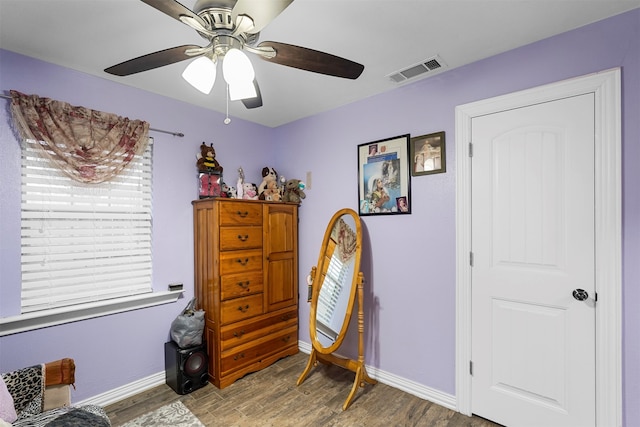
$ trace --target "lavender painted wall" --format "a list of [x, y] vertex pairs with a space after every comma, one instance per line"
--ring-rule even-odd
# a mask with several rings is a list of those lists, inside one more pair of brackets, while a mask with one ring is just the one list
[[[184, 141], [156, 134], [154, 209], [155, 286], [162, 290], [168, 281], [180, 280], [192, 289], [190, 201], [193, 197], [193, 156], [199, 143], [217, 132], [220, 141], [213, 141], [222, 164], [233, 171], [239, 165], [254, 171], [269, 163], [286, 176], [304, 178], [307, 171], [313, 171], [312, 186], [300, 210], [300, 294], [306, 295], [305, 275], [316, 262], [325, 224], [338, 208], [357, 208], [356, 145], [406, 133], [417, 135], [443, 130], [447, 133], [447, 173], [412, 179], [412, 215], [363, 218], [367, 243], [362, 267], [366, 276], [366, 353], [368, 365], [446, 393], [455, 394], [454, 379], [455, 333], [455, 191], [454, 110], [457, 105], [615, 67], [623, 67], [623, 297], [623, 390], [625, 426], [640, 425], [640, 312], [640, 263], [634, 261], [640, 256], [640, 197], [637, 184], [640, 180], [640, 42], [640, 9], [415, 83], [381, 95], [272, 130], [238, 120], [225, 129], [221, 115], [0, 50], [0, 89], [13, 88], [150, 121], [154, 127], [185, 132]], [[162, 370], [161, 343], [166, 340], [168, 325], [181, 307], [180, 303], [0, 338], [0, 371], [69, 354], [79, 360], [77, 401]], [[19, 291], [19, 153], [3, 111], [0, 120], [0, 293], [0, 316], [15, 314]], [[343, 352], [353, 355], [356, 349], [354, 333], [349, 335]], [[310, 334], [302, 321], [299, 339], [308, 343]], [[300, 319], [309, 318], [308, 304], [300, 302]], [[17, 350], [29, 347], [29, 361]], [[242, 153], [251, 150], [258, 154], [250, 159]], [[279, 155], [270, 159], [264, 147]], [[130, 332], [134, 323], [144, 332]], [[89, 342], [92, 349], [79, 345], [78, 341]]]
[[[11, 89], [148, 121], [153, 128], [183, 132], [186, 137], [180, 138], [161, 133], [150, 132], [154, 138], [153, 215], [153, 288], [164, 291], [170, 282], [183, 282], [186, 290], [184, 297], [176, 303], [83, 321], [0, 338], [0, 371], [5, 372], [20, 367], [71, 356], [76, 360], [78, 374], [74, 401], [85, 399], [164, 370], [163, 343], [167, 341], [170, 323], [193, 295], [193, 241], [191, 201], [197, 197], [196, 156], [203, 141], [213, 144], [228, 181], [235, 182], [239, 165], [244, 167], [248, 180], [259, 182], [261, 168], [275, 159], [264, 138], [272, 129], [236, 119], [228, 126], [223, 125], [223, 115], [173, 100], [6, 51], [0, 50], [0, 91]], [[19, 145], [9, 125], [8, 101], [0, 100], [0, 295], [0, 316], [5, 317], [20, 313], [20, 156]]]
[[[447, 136], [447, 173], [412, 178], [412, 216], [363, 217], [371, 243], [370, 256], [364, 267], [366, 275], [366, 364], [444, 392], [454, 394], [455, 320], [455, 192], [454, 109], [458, 105], [616, 67], [623, 67], [623, 206], [624, 238], [623, 368], [624, 414], [627, 426], [640, 425], [640, 329], [640, 264], [636, 261], [640, 255], [640, 200], [638, 194], [640, 147], [640, 9], [625, 14], [402, 87], [396, 90], [277, 128], [285, 161], [295, 166], [293, 175], [302, 176], [308, 171], [313, 172], [313, 184], [301, 209], [302, 225], [300, 232], [300, 268], [303, 275], [315, 264], [323, 230], [317, 224], [326, 224], [332, 213], [343, 206], [357, 209], [356, 145], [409, 132], [418, 135], [444, 130]], [[352, 335], [344, 351], [353, 355], [358, 347]], [[302, 303], [300, 318], [309, 317], [308, 305]], [[309, 342], [309, 332], [303, 326], [300, 335], [302, 341]]]

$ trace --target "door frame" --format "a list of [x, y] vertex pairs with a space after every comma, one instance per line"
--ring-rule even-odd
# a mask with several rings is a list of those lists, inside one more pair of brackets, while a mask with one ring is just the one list
[[621, 197], [621, 71], [617, 68], [592, 74], [488, 99], [458, 106], [455, 111], [456, 199], [456, 410], [466, 415], [472, 415], [472, 400], [470, 367], [472, 342], [471, 312], [472, 307], [470, 255], [471, 251], [471, 170], [470, 144], [472, 132], [471, 125], [473, 118], [523, 106], [589, 93], [595, 93], [595, 288], [597, 293], [595, 334], [596, 342], [596, 426], [622, 426], [621, 350], [622, 288], [621, 276], [622, 260], [621, 248], [622, 236]]

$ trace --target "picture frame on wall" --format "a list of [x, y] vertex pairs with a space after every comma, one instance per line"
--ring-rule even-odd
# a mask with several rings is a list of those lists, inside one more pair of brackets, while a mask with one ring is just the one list
[[376, 215], [411, 214], [411, 202], [409, 162], [409, 147], [410, 135], [406, 134], [358, 145], [358, 186], [359, 216]]
[[445, 132], [442, 131], [411, 138], [410, 143], [411, 169], [411, 175], [416, 176], [443, 173], [446, 172], [446, 159]]

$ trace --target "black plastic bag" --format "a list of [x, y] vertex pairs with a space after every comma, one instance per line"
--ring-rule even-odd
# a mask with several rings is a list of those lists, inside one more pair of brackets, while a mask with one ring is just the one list
[[185, 308], [182, 313], [173, 320], [170, 333], [173, 341], [181, 348], [187, 348], [197, 346], [202, 344], [202, 338], [205, 321], [205, 312], [202, 310], [194, 310], [196, 298], [193, 298]]

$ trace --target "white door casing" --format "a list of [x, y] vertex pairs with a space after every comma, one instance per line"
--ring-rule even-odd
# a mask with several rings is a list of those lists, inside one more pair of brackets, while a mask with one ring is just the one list
[[472, 245], [473, 257], [472, 280], [472, 413], [508, 426], [595, 426], [595, 307], [593, 298], [578, 302], [572, 295], [574, 289], [583, 289], [594, 298], [594, 93], [580, 95], [472, 118]]
[[456, 289], [456, 392], [457, 410], [470, 416], [472, 412], [472, 379], [469, 369], [472, 345], [471, 312], [472, 305], [470, 253], [471, 249], [471, 160], [468, 154], [470, 139], [472, 118], [521, 107], [589, 93], [593, 94], [595, 105], [595, 243], [595, 289], [598, 294], [595, 331], [596, 426], [621, 426], [621, 194], [620, 152], [621, 146], [620, 119], [620, 69], [615, 69], [456, 107]]

